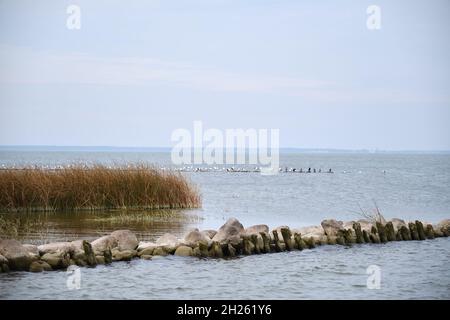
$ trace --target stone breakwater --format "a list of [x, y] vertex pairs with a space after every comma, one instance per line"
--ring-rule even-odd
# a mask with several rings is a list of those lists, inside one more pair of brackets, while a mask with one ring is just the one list
[[188, 232], [182, 240], [171, 234], [164, 234], [155, 242], [139, 242], [135, 234], [128, 230], [119, 230], [90, 242], [85, 240], [51, 243], [39, 246], [24, 244], [12, 239], [0, 240], [0, 272], [6, 272], [15, 270], [22, 271], [38, 272], [64, 269], [72, 265], [94, 267], [99, 264], [109, 264], [115, 261], [129, 261], [136, 258], [150, 260], [154, 257], [171, 255], [204, 258], [226, 258], [242, 255], [263, 254], [295, 250], [308, 250], [323, 245], [341, 245], [348, 246], [367, 243], [378, 244], [393, 241], [431, 240], [437, 237], [448, 237], [450, 233], [450, 218], [434, 225], [420, 221], [408, 222], [398, 219], [373, 221], [363, 220], [344, 222], [330, 219], [322, 221], [321, 225], [294, 229], [285, 226], [281, 226], [270, 231], [268, 225], [257, 225], [246, 228], [236, 219], [231, 218], [218, 230], [210, 230], [200, 231], [196, 229]]

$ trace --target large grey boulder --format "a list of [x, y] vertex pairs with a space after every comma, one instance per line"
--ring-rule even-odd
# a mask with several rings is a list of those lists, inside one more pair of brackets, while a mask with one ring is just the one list
[[407, 225], [405, 221], [401, 219], [396, 218], [392, 218], [390, 222], [392, 222], [393, 227], [395, 232], [399, 232], [397, 231], [403, 226], [407, 227]]
[[375, 223], [369, 220], [365, 219], [361, 219], [357, 221], [360, 224], [362, 232], [363, 231], [367, 231], [365, 232], [371, 233], [372, 227], [376, 226], [375, 225]]
[[201, 232], [201, 233], [211, 239], [217, 234], [217, 231], [215, 230], [204, 230], [202, 231]]
[[238, 220], [234, 218], [230, 218], [224, 225], [220, 227], [216, 235], [211, 239], [215, 242], [224, 243], [229, 242], [233, 244], [237, 244], [239, 243], [241, 239], [241, 235], [244, 231], [244, 227], [243, 226]]
[[181, 245], [176, 250], [174, 254], [177, 256], [192, 256], [193, 254], [193, 249], [191, 247], [187, 246]]
[[206, 235], [198, 230], [199, 229], [195, 229], [186, 234], [186, 235], [183, 240], [184, 244], [191, 247], [195, 247], [201, 241], [206, 243], [209, 244], [211, 243], [211, 238], [210, 238]]
[[168, 252], [172, 252], [176, 250], [176, 249], [180, 244], [180, 240], [175, 236], [169, 233], [166, 233], [157, 240], [156, 243], [158, 247], [164, 248], [164, 250]]
[[112, 237], [117, 240], [118, 244], [118, 248], [120, 251], [129, 250], [134, 250], [138, 247], [139, 243], [139, 242], [135, 234], [129, 230], [118, 230], [111, 233]]
[[37, 259], [31, 254], [29, 252], [21, 243], [15, 240], [9, 239], [4, 240], [0, 240], [0, 255], [7, 259], [9, 269], [14, 270], [24, 270], [28, 271], [30, 266], [32, 262]]
[[71, 242], [54, 242], [56, 243], [51, 243], [38, 246], [38, 250], [40, 255], [44, 255], [48, 253], [65, 253], [72, 254], [75, 250]]
[[323, 227], [324, 233], [328, 236], [337, 236], [339, 232], [344, 230], [344, 224], [342, 221], [338, 221], [333, 219], [326, 219], [328, 220], [323, 220], [321, 223], [322, 229]]
[[31, 263], [29, 270], [31, 272], [39, 272], [48, 271], [52, 271], [52, 267], [47, 263], [45, 261], [39, 260], [40, 261], [35, 261]]
[[267, 225], [261, 224], [260, 225], [256, 225], [249, 227], [244, 230], [245, 235], [250, 236], [256, 234], [256, 235], [260, 235], [261, 232], [268, 234], [269, 234], [269, 228]]
[[434, 229], [442, 232], [444, 235], [449, 236], [450, 234], [450, 219], [446, 219], [444, 220], [443, 220], [434, 226]]
[[91, 245], [94, 252], [98, 255], [103, 255], [104, 252], [115, 248], [118, 247], [118, 242], [116, 238], [110, 235], [106, 235], [106, 236], [101, 237], [91, 242]]

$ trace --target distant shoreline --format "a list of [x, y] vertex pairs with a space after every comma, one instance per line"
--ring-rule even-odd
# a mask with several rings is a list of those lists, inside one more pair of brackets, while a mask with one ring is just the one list
[[[0, 152], [5, 151], [28, 152], [113, 152], [125, 152], [148, 153], [170, 153], [172, 149], [171, 147], [131, 147], [109, 146], [61, 146], [31, 145], [0, 145]], [[426, 154], [435, 154], [450, 155], [450, 150], [376, 150], [358, 149], [354, 150], [350, 149], [340, 149], [288, 148], [280, 148], [280, 153], [287, 154], [297, 154], [301, 153], [308, 154]], [[256, 150], [248, 150], [252, 152]]]

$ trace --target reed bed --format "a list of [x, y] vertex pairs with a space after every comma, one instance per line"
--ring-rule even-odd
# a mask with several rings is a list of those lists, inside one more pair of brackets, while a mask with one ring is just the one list
[[41, 168], [7, 169], [0, 170], [0, 210], [9, 212], [32, 211], [88, 210], [125, 209], [161, 209], [194, 208], [201, 206], [201, 200], [197, 189], [183, 176], [178, 173], [168, 172], [163, 172], [148, 166], [139, 164], [122, 167], [109, 168], [102, 165], [96, 165], [88, 167], [79, 165], [52, 170]]

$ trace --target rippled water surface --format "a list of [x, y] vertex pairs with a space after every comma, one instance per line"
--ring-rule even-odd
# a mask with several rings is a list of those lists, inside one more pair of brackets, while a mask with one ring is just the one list
[[[374, 208], [374, 200], [387, 218], [397, 217], [435, 222], [450, 217], [450, 155], [350, 154], [284, 154], [281, 158], [282, 167], [333, 169], [333, 174], [313, 174], [283, 173], [270, 177], [254, 173], [196, 172], [185, 173], [201, 190], [203, 201], [203, 209], [171, 212], [130, 212], [33, 214], [29, 216], [0, 213], [3, 218], [22, 227], [15, 234], [24, 242], [38, 243], [79, 238], [93, 239], [114, 229], [125, 228], [134, 230], [141, 239], [151, 240], [168, 231], [180, 236], [193, 227], [218, 229], [228, 217], [236, 217], [246, 226], [263, 223], [273, 227], [284, 225], [295, 227], [318, 224], [325, 218], [348, 220], [358, 219], [359, 207], [369, 211]], [[224, 299], [237, 298], [284, 298], [369, 299], [450, 298], [450, 239], [438, 239], [433, 241], [388, 243], [384, 245], [369, 245], [346, 248], [338, 246], [327, 246], [305, 251], [253, 256], [228, 260], [203, 260], [173, 257], [144, 261], [137, 260], [89, 269], [82, 268], [82, 290], [71, 291], [66, 288], [67, 273], [60, 271], [40, 274], [22, 273], [0, 274], [0, 298], [129, 298], [173, 298], [194, 299], [217, 298]], [[170, 155], [162, 153], [2, 152], [0, 154], [0, 165], [42, 164], [49, 165], [90, 161], [108, 163], [139, 161], [151, 162], [160, 167], [169, 167]], [[367, 277], [366, 270], [369, 265], [377, 265], [381, 267], [382, 281], [380, 290], [369, 290], [366, 286]]]

